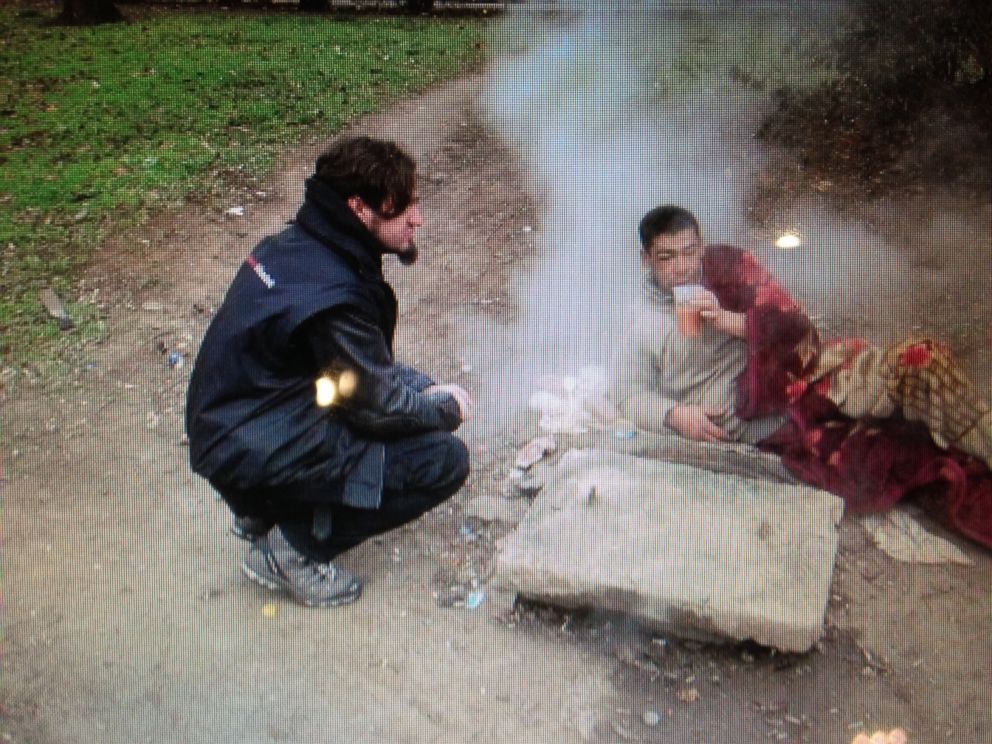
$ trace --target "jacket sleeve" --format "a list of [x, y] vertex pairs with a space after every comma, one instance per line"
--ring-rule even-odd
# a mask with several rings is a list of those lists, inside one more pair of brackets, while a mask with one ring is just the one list
[[435, 384], [435, 381], [427, 375], [414, 368], [404, 364], [396, 363], [395, 367], [400, 380], [408, 386], [412, 388], [417, 392], [422, 392], [427, 388]]
[[332, 405], [339, 415], [358, 430], [379, 437], [398, 436], [436, 430], [454, 431], [461, 423], [459, 408], [454, 398], [446, 393], [423, 394], [419, 391], [430, 385], [430, 378], [394, 361], [385, 338], [377, 325], [352, 308], [338, 308], [313, 317], [299, 330], [318, 366], [336, 380], [347, 370], [357, 376], [357, 385], [350, 395], [342, 396]]
[[661, 375], [649, 346], [637, 331], [627, 334], [620, 345], [614, 360], [615, 385], [613, 394], [622, 414], [639, 429], [662, 433], [669, 432], [664, 420], [677, 402], [662, 395], [659, 391], [658, 381]]

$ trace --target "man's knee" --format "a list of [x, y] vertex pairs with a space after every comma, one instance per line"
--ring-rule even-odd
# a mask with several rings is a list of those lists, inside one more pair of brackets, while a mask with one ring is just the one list
[[464, 442], [460, 439], [454, 436], [450, 436], [451, 443], [449, 449], [449, 465], [452, 476], [452, 480], [457, 482], [456, 490], [462, 486], [467, 479], [470, 472], [470, 457], [468, 449]]
[[447, 496], [453, 495], [467, 480], [470, 470], [470, 458], [468, 449], [464, 442], [454, 435], [444, 433], [438, 435], [437, 449], [430, 459], [431, 483], [427, 485], [430, 490], [442, 492]]
[[470, 471], [469, 454], [467, 447], [460, 439], [449, 433], [434, 432], [387, 446], [386, 486], [389, 490], [432, 492], [444, 498], [454, 494], [464, 483]]

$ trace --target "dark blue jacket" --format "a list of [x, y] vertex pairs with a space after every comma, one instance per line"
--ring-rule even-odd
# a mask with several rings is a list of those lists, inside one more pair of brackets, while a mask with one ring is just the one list
[[[344, 202], [318, 179], [310, 178], [296, 222], [277, 235], [263, 239], [240, 268], [202, 342], [187, 393], [186, 423], [192, 469], [222, 489], [252, 489], [318, 483], [339, 489], [342, 503], [373, 509], [381, 502], [385, 440], [426, 430], [454, 430], [459, 424], [457, 405], [448, 394], [421, 394], [431, 379], [393, 361], [392, 345], [397, 313], [396, 297], [382, 275], [383, 246], [357, 219]], [[360, 375], [358, 393], [343, 405], [318, 406], [315, 397], [316, 380], [328, 370], [352, 369]]]

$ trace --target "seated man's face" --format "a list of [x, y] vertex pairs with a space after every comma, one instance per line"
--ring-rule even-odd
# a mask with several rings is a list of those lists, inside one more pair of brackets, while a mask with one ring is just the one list
[[653, 280], [660, 289], [669, 290], [678, 285], [695, 283], [699, 281], [701, 273], [701, 261], [703, 250], [702, 237], [692, 228], [675, 233], [658, 235], [642, 254], [642, 260], [651, 273]]

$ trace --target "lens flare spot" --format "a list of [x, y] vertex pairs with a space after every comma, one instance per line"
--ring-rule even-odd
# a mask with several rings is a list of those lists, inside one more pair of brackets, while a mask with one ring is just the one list
[[316, 402], [319, 407], [328, 407], [334, 402], [337, 392], [334, 381], [329, 377], [325, 375], [320, 377], [316, 380]]
[[338, 381], [338, 392], [343, 397], [349, 397], [354, 394], [358, 383], [358, 377], [356, 373], [350, 370], [346, 370], [341, 375]]
[[802, 240], [800, 235], [794, 232], [785, 232], [776, 239], [775, 246], [780, 249], [793, 249], [802, 245]]

